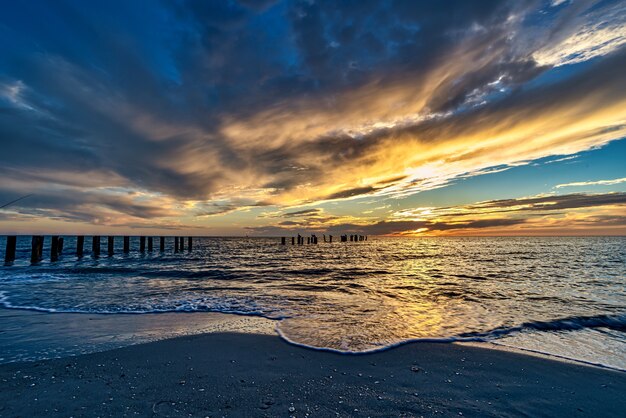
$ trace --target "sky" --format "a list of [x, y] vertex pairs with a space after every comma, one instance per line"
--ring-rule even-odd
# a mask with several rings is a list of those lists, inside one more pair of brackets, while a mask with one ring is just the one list
[[0, 17], [0, 205], [28, 196], [0, 210], [0, 233], [249, 235], [282, 236], [313, 233], [421, 236], [428, 235], [626, 235], [626, 2], [618, 1], [553, 0], [549, 1], [445, 1], [383, 0], [306, 1], [35, 0], [2, 2]]

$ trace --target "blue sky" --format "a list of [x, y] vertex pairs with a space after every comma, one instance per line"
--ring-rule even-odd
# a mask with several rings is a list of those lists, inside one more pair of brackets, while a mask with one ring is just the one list
[[626, 5], [619, 1], [343, 1], [339, 2], [248, 0], [215, 2], [171, 0], [154, 1], [62, 1], [7, 2], [0, 17], [0, 198], [5, 203], [26, 194], [32, 195], [0, 212], [0, 230], [5, 233], [57, 232], [148, 233], [183, 232], [200, 235], [278, 235], [313, 232], [353, 232], [403, 235], [624, 234], [626, 127]]

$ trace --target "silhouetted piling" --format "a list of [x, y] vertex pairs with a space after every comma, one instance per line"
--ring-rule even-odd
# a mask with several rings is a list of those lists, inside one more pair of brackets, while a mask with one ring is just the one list
[[77, 236], [76, 239], [76, 244], [77, 242], [76, 249], [76, 254], [78, 258], [79, 258], [83, 257], [84, 245], [84, 236]]
[[64, 239], [63, 237], [59, 237], [58, 242], [58, 254], [62, 256], [64, 244]]
[[333, 240], [333, 236], [331, 235], [329, 235], [329, 243], [330, 243], [334, 242], [331, 240]]
[[128, 253], [130, 252], [130, 237], [128, 236], [124, 236], [123, 239], [123, 252], [127, 254]]
[[188, 252], [191, 252], [192, 250], [192, 244], [193, 242], [192, 237], [188, 237], [188, 244], [187, 248]]
[[40, 261], [41, 261], [42, 257], [43, 250], [44, 238], [43, 236], [33, 236], [32, 238], [31, 259], [31, 263], [36, 263]]
[[148, 252], [152, 252], [153, 250], [153, 237], [148, 237]]
[[100, 256], [100, 236], [93, 236], [92, 241], [92, 256], [97, 258], [98, 257]]
[[175, 237], [174, 246], [174, 252], [177, 253], [179, 252], [179, 238], [177, 237]]
[[160, 252], [164, 252], [165, 250], [165, 237], [160, 237]]
[[51, 262], [56, 262], [58, 259], [58, 245], [59, 237], [57, 236], [53, 236], [51, 237], [50, 258]]
[[286, 239], [285, 237], [281, 237], [281, 245], [286, 245]]
[[145, 252], [146, 238], [145, 236], [141, 236], [140, 239], [140, 252]]
[[108, 236], [107, 243], [108, 256], [113, 256], [114, 254], [114, 237], [112, 236]]
[[11, 263], [15, 260], [16, 246], [16, 236], [7, 236], [6, 241], [5, 263]]
[[295, 237], [291, 237], [291, 244], [294, 245], [295, 245]]
[[184, 239], [185, 238], [181, 237], [179, 239], [179, 244], [180, 248], [179, 248], [181, 252], [184, 252], [185, 248]]

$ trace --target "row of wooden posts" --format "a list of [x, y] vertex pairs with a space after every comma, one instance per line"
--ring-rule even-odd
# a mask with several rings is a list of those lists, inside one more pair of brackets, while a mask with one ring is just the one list
[[[43, 259], [44, 236], [32, 236], [31, 247], [31, 263], [37, 263]], [[56, 236], [52, 236], [50, 244], [50, 260], [54, 262], [58, 260], [64, 249], [64, 237]], [[17, 236], [7, 236], [6, 244], [5, 263], [11, 263], [15, 260]], [[185, 247], [185, 237], [174, 237], [174, 252], [192, 251], [193, 241], [192, 237], [187, 237], [187, 247]], [[152, 253], [153, 247], [154, 237], [148, 236], [149, 237], [141, 236], [139, 239], [139, 252], [146, 252], [146, 240], [147, 242], [147, 251]], [[92, 236], [92, 257], [99, 257], [101, 252], [100, 247], [101, 236]], [[76, 257], [83, 257], [84, 249], [85, 236], [76, 236]], [[115, 244], [115, 236], [108, 236], [107, 243], [107, 253], [110, 257], [114, 254]], [[130, 236], [123, 236], [123, 253], [130, 253]], [[159, 237], [159, 252], [165, 252], [165, 237]]]
[[[367, 241], [367, 235], [340, 235], [340, 242], [349, 242]], [[297, 237], [291, 237], [291, 245], [303, 245], [305, 238], [298, 233]], [[318, 244], [318, 238], [315, 234], [311, 234], [313, 235], [306, 237], [306, 244]], [[333, 243], [333, 235], [329, 235], [328, 238], [324, 233], [323, 238], [323, 242]], [[281, 237], [281, 244], [286, 245], [287, 241], [287, 237]]]

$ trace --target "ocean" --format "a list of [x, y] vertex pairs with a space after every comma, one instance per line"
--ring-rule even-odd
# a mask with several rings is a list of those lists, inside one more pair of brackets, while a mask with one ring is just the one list
[[[123, 255], [121, 236], [116, 239], [115, 255], [108, 257], [103, 236], [101, 257], [91, 257], [91, 237], [85, 239], [85, 256], [78, 260], [75, 254], [75, 237], [65, 237], [64, 251], [58, 262], [49, 262], [49, 236], [45, 239], [44, 261], [30, 266], [30, 236], [18, 237], [16, 263], [0, 267], [0, 362], [55, 357], [108, 348], [118, 334], [127, 335], [128, 315], [151, 317], [152, 330], [123, 339], [122, 345], [179, 335], [181, 326], [163, 313], [188, 313], [177, 317], [185, 333], [203, 332], [203, 313], [215, 312], [268, 318], [282, 338], [292, 343], [321, 349], [352, 353], [381, 350], [410, 341], [485, 342], [626, 370], [626, 237], [442, 237], [404, 238], [370, 237], [367, 241], [320, 243], [316, 245], [280, 245], [280, 238], [194, 238], [192, 251], [173, 253], [173, 237], [166, 238], [166, 252], [155, 251], [139, 253], [139, 237], [131, 238], [131, 252]], [[94, 333], [88, 321], [75, 320], [72, 326], [51, 325], [60, 313], [72, 313], [74, 318], [107, 317], [107, 328]], [[17, 313], [30, 311], [41, 313], [34, 317]], [[1, 237], [0, 248], [5, 249], [5, 237]], [[54, 348], [42, 349], [53, 340]]]

